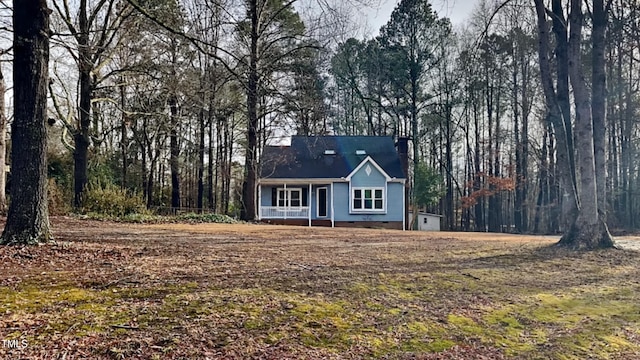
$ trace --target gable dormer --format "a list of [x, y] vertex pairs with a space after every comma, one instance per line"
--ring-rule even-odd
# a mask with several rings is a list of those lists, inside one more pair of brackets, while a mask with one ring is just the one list
[[367, 156], [345, 179], [355, 186], [383, 186], [392, 178], [369, 156]]

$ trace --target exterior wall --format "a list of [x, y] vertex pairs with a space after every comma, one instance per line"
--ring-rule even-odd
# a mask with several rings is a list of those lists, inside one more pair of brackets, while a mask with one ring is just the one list
[[404, 184], [395, 182], [393, 183], [388, 183], [387, 194], [387, 211], [389, 214], [393, 214], [393, 221], [402, 221], [403, 219], [404, 207], [403, 202], [404, 188], [405, 190]]
[[385, 221], [381, 222], [377, 221], [339, 221], [335, 223], [335, 227], [346, 227], [369, 228], [377, 228], [403, 230], [403, 221]]
[[419, 230], [424, 231], [440, 231], [440, 217], [431, 215], [423, 214], [419, 214], [418, 217], [419, 225], [418, 223]]
[[[393, 222], [398, 221], [402, 224], [403, 216], [403, 205], [402, 201], [403, 197], [404, 187], [402, 183], [388, 183], [387, 186], [386, 198], [385, 198], [387, 209], [386, 213], [350, 213], [350, 205], [351, 197], [349, 183], [334, 183], [334, 189], [335, 195], [334, 199], [335, 215], [335, 222], [341, 221], [388, 222]], [[384, 181], [382, 184], [370, 185], [371, 186], [384, 186]]]
[[[419, 212], [416, 221], [418, 230], [423, 231], [440, 231], [440, 226], [441, 216], [435, 215], [436, 214], [422, 213]], [[410, 211], [409, 218], [411, 218], [412, 214]]]
[[[351, 178], [351, 183], [353, 187], [382, 187], [386, 182], [386, 178], [374, 165], [367, 161]], [[366, 169], [369, 166], [371, 172], [367, 175]]]
[[261, 206], [274, 206], [276, 205], [272, 203], [272, 189], [275, 187], [279, 187], [277, 186], [261, 186], [261, 197], [260, 202]]

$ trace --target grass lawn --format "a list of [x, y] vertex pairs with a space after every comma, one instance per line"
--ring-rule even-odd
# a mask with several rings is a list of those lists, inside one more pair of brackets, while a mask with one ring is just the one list
[[57, 243], [29, 248], [0, 247], [0, 359], [359, 359], [363, 358], [406, 359], [640, 359], [640, 252], [611, 250], [575, 254], [550, 247], [556, 240], [546, 237], [451, 233], [422, 233], [385, 230], [341, 229], [225, 224], [171, 224], [139, 225], [52, 218]]

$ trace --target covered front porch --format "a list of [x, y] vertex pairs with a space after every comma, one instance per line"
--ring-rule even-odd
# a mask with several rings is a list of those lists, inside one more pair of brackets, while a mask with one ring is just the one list
[[333, 183], [325, 183], [294, 181], [274, 181], [270, 179], [266, 182], [260, 182], [258, 186], [258, 220], [271, 223], [316, 226], [335, 226], [332, 195], [333, 191]]

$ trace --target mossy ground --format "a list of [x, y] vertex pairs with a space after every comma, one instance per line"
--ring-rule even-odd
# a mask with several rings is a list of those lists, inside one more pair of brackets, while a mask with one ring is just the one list
[[428, 359], [432, 358], [597, 359], [640, 359], [640, 253], [616, 250], [577, 253], [550, 247], [554, 240], [538, 237], [401, 232], [380, 230], [326, 229], [247, 225], [201, 225], [187, 224], [132, 225], [54, 218], [57, 244], [23, 248], [1, 247], [0, 300], [0, 340], [25, 339], [29, 346], [18, 349], [0, 348], [0, 357], [45, 358], [165, 359], [170, 358], [292, 359], [347, 358]]

